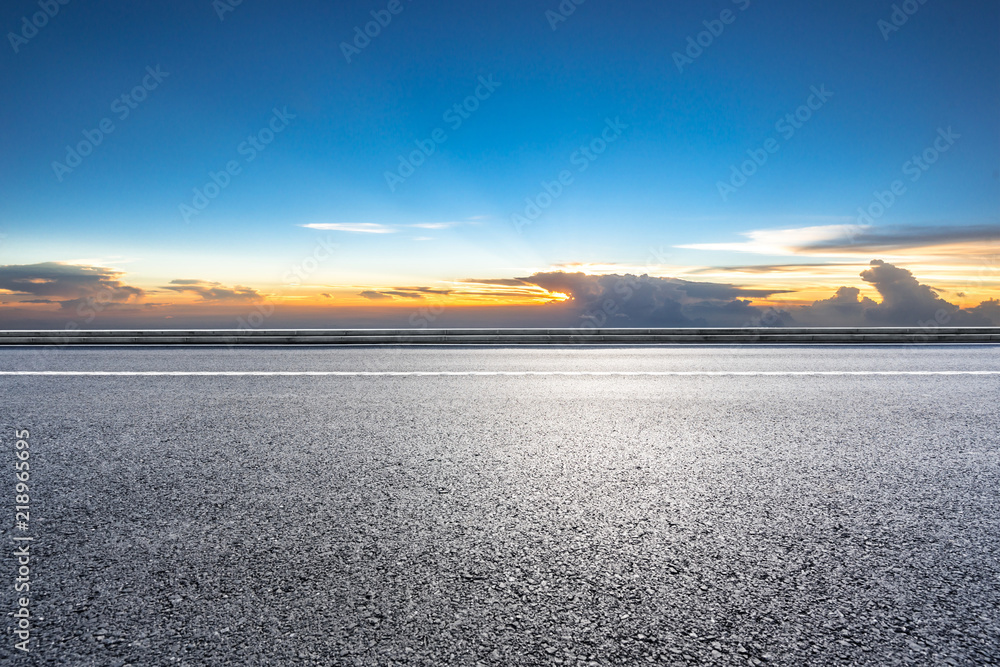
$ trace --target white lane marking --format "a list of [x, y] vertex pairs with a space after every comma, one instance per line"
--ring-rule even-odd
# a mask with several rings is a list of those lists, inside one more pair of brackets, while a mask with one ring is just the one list
[[386, 377], [467, 376], [686, 376], [993, 376], [1000, 375], [1000, 370], [978, 371], [944, 371], [0, 371], [1, 376], [285, 376]]

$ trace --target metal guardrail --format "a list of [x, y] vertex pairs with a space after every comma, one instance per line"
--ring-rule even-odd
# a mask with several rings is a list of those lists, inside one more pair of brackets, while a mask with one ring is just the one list
[[963, 343], [1000, 343], [1000, 327], [983, 327], [885, 328], [715, 328], [687, 329], [683, 328], [581, 329], [442, 329], [434, 330], [376, 329], [302, 330], [218, 330], [0, 331], [0, 346], [135, 345], [306, 345], [529, 345], [618, 344], [880, 344]]

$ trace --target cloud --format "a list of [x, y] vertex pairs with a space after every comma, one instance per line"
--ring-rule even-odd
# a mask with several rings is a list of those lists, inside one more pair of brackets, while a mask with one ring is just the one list
[[858, 225], [844, 225], [829, 225], [773, 230], [756, 230], [742, 233], [739, 235], [750, 239], [742, 242], [690, 244], [680, 245], [674, 247], [685, 249], [738, 252], [744, 252], [767, 255], [800, 255], [804, 249], [818, 244], [827, 243], [839, 238], [846, 238], [850, 235], [857, 234]]
[[858, 227], [852, 236], [829, 239], [804, 248], [804, 250], [852, 251], [869, 254], [894, 250], [908, 250], [917, 248], [964, 243], [986, 243], [1000, 241], [1000, 225], [980, 225], [978, 226], [908, 226]]
[[741, 252], [775, 256], [790, 255], [832, 256], [863, 255], [870, 257], [873, 253], [899, 250], [910, 251], [915, 249], [946, 245], [977, 243], [994, 243], [1000, 240], [1000, 225], [877, 226], [848, 223], [797, 228], [749, 231], [739, 234], [749, 240], [739, 242], [691, 244], [675, 246], [684, 249]]
[[975, 307], [967, 309], [968, 312], [977, 317], [980, 317], [996, 326], [1000, 326], [1000, 300], [995, 299], [991, 299], [981, 303]]
[[697, 321], [703, 323], [702, 326], [731, 328], [774, 327], [788, 326], [794, 322], [791, 314], [787, 309], [774, 307], [764, 308], [752, 305], [751, 300], [735, 299], [724, 303], [703, 301], [685, 306], [685, 312]]
[[193, 279], [177, 279], [161, 289], [169, 290], [180, 293], [189, 293], [197, 295], [204, 301], [219, 302], [256, 302], [264, 299], [264, 295], [260, 294], [256, 289], [244, 286], [227, 287], [219, 283]]
[[855, 261], [848, 264], [824, 263], [766, 264], [719, 266], [703, 267], [690, 271], [688, 275], [708, 274], [722, 272], [761, 274], [786, 273], [803, 273], [814, 275], [819, 270], [828, 269], [832, 267], [847, 266], [853, 267], [858, 265]]
[[867, 297], [860, 297], [860, 289], [856, 287], [844, 287], [839, 288], [834, 296], [828, 299], [818, 300], [811, 305], [797, 309], [794, 316], [797, 322], [804, 325], [819, 326], [864, 326], [866, 321], [865, 314], [867, 310], [877, 308], [878, 303]]
[[375, 291], [371, 290], [367, 290], [359, 293], [359, 296], [371, 300], [391, 300], [392, 296]]
[[384, 296], [398, 296], [402, 298], [413, 299], [420, 299], [424, 298], [422, 294], [416, 293], [407, 292], [396, 290], [385, 290], [378, 293]]
[[432, 222], [430, 223], [419, 223], [408, 225], [410, 227], [423, 229], [436, 230], [446, 229], [464, 224], [461, 222]]
[[487, 297], [492, 299], [505, 298], [509, 298], [521, 300], [528, 298], [550, 302], [554, 300], [553, 296], [542, 289], [535, 287], [537, 291], [529, 292], [513, 290], [502, 290], [492, 289], [488, 290], [470, 289], [455, 290], [451, 295], [462, 296]]
[[524, 286], [529, 284], [523, 279], [516, 278], [508, 279], [476, 279], [468, 278], [461, 282], [487, 285], [510, 286]]
[[[466, 224], [473, 224], [465, 222], [450, 221], [448, 222], [431, 222], [400, 225], [388, 225], [379, 223], [357, 222], [329, 223], [314, 223], [299, 225], [305, 228], [327, 231], [335, 231], [355, 233], [382, 234], [388, 234], [397, 233], [402, 228], [406, 228], [430, 230], [443, 230]], [[431, 237], [421, 236], [413, 239], [421, 241], [432, 240]]]
[[[694, 282], [673, 278], [626, 274], [592, 275], [581, 273], [545, 272], [517, 280], [542, 287], [550, 292], [566, 294], [571, 298], [563, 307], [572, 312], [580, 322], [609, 327], [625, 327], [750, 326], [751, 321], [762, 318], [765, 312], [741, 297], [767, 296], [776, 292], [771, 290], [750, 290], [734, 285]], [[772, 318], [782, 323], [784, 315], [779, 313]]]
[[[572, 294], [575, 298], [592, 294], [604, 294], [609, 283], [620, 284], [623, 280], [635, 287], [654, 289], [659, 293], [670, 294], [671, 298], [706, 300], [726, 300], [742, 297], [765, 297], [788, 290], [750, 289], [730, 284], [686, 281], [682, 279], [667, 277], [652, 277], [647, 275], [617, 274], [592, 275], [582, 273], [544, 272], [524, 278], [517, 278], [518, 283], [539, 285], [551, 291]], [[503, 281], [495, 284], [511, 284]]]
[[423, 299], [425, 295], [438, 295], [445, 296], [453, 293], [454, 290], [437, 289], [428, 287], [395, 287], [391, 289], [369, 290], [360, 293], [360, 296], [373, 300], [379, 300], [390, 299], [393, 297], [398, 297], [406, 299]]
[[791, 326], [795, 325], [832, 327], [853, 326], [977, 326], [1000, 325], [1000, 300], [987, 301], [974, 308], [963, 309], [941, 297], [938, 290], [917, 280], [909, 270], [874, 259], [859, 276], [881, 296], [880, 302], [863, 295], [858, 286], [842, 286], [830, 298], [819, 300], [808, 306], [764, 307], [754, 305], [753, 300], [781, 292], [774, 290], [752, 289], [730, 284], [695, 282], [672, 278], [630, 275], [595, 275], [560, 272], [538, 273], [526, 278], [506, 279], [478, 282], [506, 285], [537, 285], [552, 293], [561, 293], [570, 296], [569, 302], [556, 305], [567, 310], [577, 321], [610, 327], [680, 327], [693, 326], [722, 327]]
[[861, 273], [862, 279], [872, 284], [882, 297], [882, 301], [877, 307], [866, 310], [864, 315], [874, 324], [894, 325], [899, 324], [912, 326], [923, 321], [964, 325], [985, 324], [985, 322], [973, 322], [974, 317], [941, 298], [932, 287], [920, 283], [909, 270], [897, 267], [880, 260], [873, 260], [870, 268]]
[[395, 287], [392, 289], [412, 293], [442, 295], [449, 295], [454, 290], [441, 289], [426, 287]]
[[48, 262], [29, 265], [0, 265], [0, 289], [16, 296], [27, 296], [36, 298], [17, 301], [36, 303], [58, 303], [63, 309], [67, 309], [88, 304], [92, 306], [96, 304], [106, 307], [135, 302], [145, 296], [145, 290], [124, 284], [121, 280], [122, 272], [103, 267], [69, 264], [58, 262]]
[[881, 297], [881, 303], [860, 295], [860, 290], [855, 287], [841, 287], [834, 297], [794, 310], [792, 315], [801, 323], [816, 326], [983, 326], [1000, 321], [989, 301], [974, 309], [964, 310], [940, 297], [933, 287], [920, 283], [911, 271], [879, 260], [872, 260], [869, 268], [861, 272], [860, 278], [874, 287]]
[[386, 225], [375, 223], [349, 222], [343, 223], [315, 223], [300, 225], [306, 228], [327, 231], [336, 231], [356, 233], [385, 234], [394, 233], [398, 231]]
[[712, 300], [726, 300], [740, 298], [765, 298], [775, 294], [791, 292], [793, 290], [763, 289], [755, 289], [724, 284], [705, 282], [693, 282], [677, 279], [665, 279], [672, 280], [677, 285], [678, 289], [684, 292], [689, 298]]

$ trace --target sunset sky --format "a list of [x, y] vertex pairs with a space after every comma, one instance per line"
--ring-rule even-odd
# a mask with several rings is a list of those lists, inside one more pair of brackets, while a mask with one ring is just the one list
[[0, 92], [0, 235], [0, 328], [452, 326], [649, 326], [852, 325], [999, 324], [1000, 250], [1000, 6], [995, 0], [802, 2], [790, 0], [639, 1], [553, 0], [279, 2], [271, 0], [51, 2], [13, 0], [0, 6]]

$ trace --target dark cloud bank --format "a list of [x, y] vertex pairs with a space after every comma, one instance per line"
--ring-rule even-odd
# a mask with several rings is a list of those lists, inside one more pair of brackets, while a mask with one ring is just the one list
[[[475, 280], [469, 282], [514, 288], [539, 287], [570, 296], [566, 301], [538, 306], [494, 306], [450, 308], [445, 304], [426, 306], [428, 296], [466, 293], [422, 287], [406, 287], [365, 291], [362, 295], [374, 302], [370, 308], [314, 308], [308, 311], [276, 305], [266, 325], [273, 328], [520, 327], [683, 327], [834, 326], [1000, 326], [1000, 300], [988, 300], [973, 308], [962, 309], [948, 301], [935, 288], [921, 283], [907, 270], [875, 259], [859, 276], [880, 294], [879, 302], [861, 296], [858, 287], [843, 286], [831, 297], [806, 306], [779, 308], [756, 306], [754, 302], [779, 292], [724, 284], [635, 275], [588, 275], [580, 273], [546, 272], [523, 278]], [[200, 328], [234, 328], [234, 313], [243, 315], [265, 297], [251, 287], [231, 287], [196, 279], [175, 280], [161, 288], [148, 291], [122, 283], [122, 273], [110, 269], [53, 263], [0, 266], [0, 288], [10, 293], [0, 296], [0, 328], [61, 328], [66, 319], [93, 328], [99, 316], [101, 328], [177, 328], [196, 325]], [[152, 303], [146, 298], [182, 293], [198, 295], [198, 302], [180, 310], [172, 303]], [[41, 312], [19, 304], [51, 304], [58, 309]], [[385, 308], [382, 304], [393, 301], [412, 304], [412, 308]], [[524, 292], [512, 288], [511, 295]]]
[[[121, 280], [122, 272], [102, 267], [47, 262], [30, 265], [0, 265], [0, 288], [14, 293], [8, 302], [57, 304], [63, 309], [72, 309], [81, 304], [102, 304], [106, 307], [111, 307], [137, 303], [149, 294], [146, 290], [124, 284]], [[193, 279], [177, 279], [160, 289], [168, 292], [197, 294], [203, 301], [252, 302], [263, 300], [263, 296], [253, 288], [241, 286], [230, 288], [219, 283]], [[35, 297], [28, 300], [25, 296]]]
[[572, 296], [566, 305], [573, 310], [580, 325], [608, 327], [708, 327], [796, 326], [979, 326], [1000, 325], [1000, 301], [990, 300], [970, 309], [962, 309], [942, 298], [934, 288], [920, 283], [910, 271], [875, 259], [859, 276], [881, 295], [881, 303], [861, 296], [858, 287], [842, 287], [830, 298], [809, 305], [782, 309], [754, 306], [752, 300], [778, 293], [723, 284], [691, 282], [678, 279], [628, 275], [588, 275], [580, 273], [541, 273], [519, 280], [526, 285], [536, 285]]
[[[70, 323], [76, 328], [96, 328], [98, 319], [103, 327], [148, 328], [151, 318], [170, 308], [172, 304], [147, 301], [147, 297], [176, 293], [198, 294], [201, 303], [218, 306], [257, 303], [264, 297], [253, 288], [238, 286], [232, 288], [216, 283], [193, 279], [174, 280], [167, 286], [149, 291], [122, 283], [122, 272], [102, 267], [47, 262], [29, 265], [0, 265], [0, 289], [11, 292], [0, 296], [0, 301], [5, 307], [0, 310], [0, 328], [60, 328]], [[21, 304], [50, 304], [59, 307], [57, 312], [40, 313], [17, 307]], [[231, 327], [230, 322], [210, 326]]]
[[92, 309], [96, 307], [109, 308], [120, 307], [125, 304], [134, 304], [147, 295], [143, 289], [127, 285], [120, 281], [121, 273], [106, 268], [46, 262], [32, 265], [10, 265], [0, 266], [0, 289], [8, 290], [18, 295], [30, 296], [35, 298], [16, 300], [25, 303], [45, 303], [58, 304], [62, 310]]

